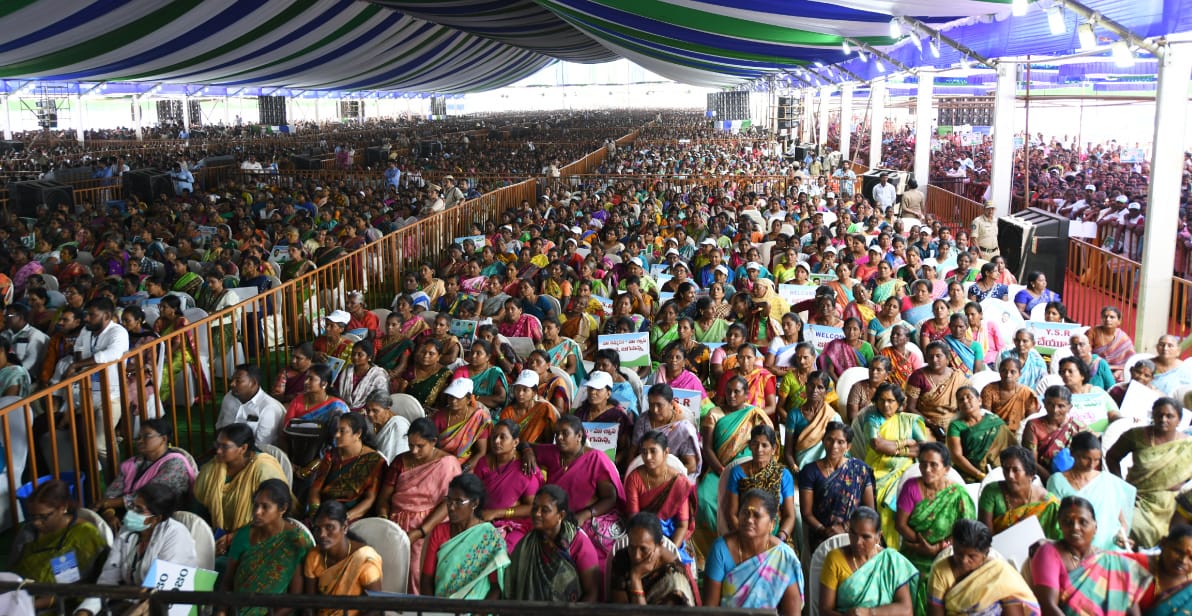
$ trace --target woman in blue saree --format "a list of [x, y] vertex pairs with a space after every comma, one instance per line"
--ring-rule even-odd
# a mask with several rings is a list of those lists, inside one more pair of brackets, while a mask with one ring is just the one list
[[1177, 616], [1192, 613], [1192, 527], [1181, 525], [1173, 528], [1168, 536], [1162, 540], [1160, 553], [1156, 556], [1151, 557], [1149, 568], [1154, 577], [1153, 584], [1144, 594], [1140, 602], [1146, 616]]
[[984, 361], [985, 353], [981, 343], [972, 340], [969, 334], [969, 328], [968, 321], [964, 314], [958, 313], [952, 315], [949, 320], [949, 332], [943, 339], [950, 349], [950, 361], [953, 368], [962, 372], [967, 376], [986, 369]]
[[778, 500], [771, 494], [759, 489], [751, 489], [742, 495], [738, 514], [739, 524], [736, 531], [716, 540], [708, 556], [703, 593], [703, 605], [714, 607], [776, 610], [780, 616], [799, 616], [803, 606], [803, 580], [802, 567], [793, 549], [771, 532], [778, 518]]

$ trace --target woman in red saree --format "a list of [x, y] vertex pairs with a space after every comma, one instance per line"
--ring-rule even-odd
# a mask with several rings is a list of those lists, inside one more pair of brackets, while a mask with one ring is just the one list
[[638, 446], [643, 463], [627, 475], [625, 482], [625, 511], [627, 518], [642, 511], [656, 514], [662, 524], [663, 532], [680, 550], [680, 557], [686, 563], [692, 560], [685, 543], [694, 533], [693, 484], [685, 474], [668, 465], [668, 437], [661, 431], [648, 431], [642, 438]]
[[726, 390], [729, 380], [735, 376], [742, 376], [748, 383], [748, 390], [746, 402], [763, 410], [770, 417], [771, 421], [775, 421], [777, 404], [777, 381], [773, 374], [760, 366], [760, 359], [758, 350], [752, 344], [744, 344], [737, 352], [737, 364], [732, 372], [727, 372], [721, 377], [717, 392], [717, 401], [721, 403], [726, 399]]
[[1131, 338], [1120, 328], [1122, 317], [1121, 312], [1117, 307], [1107, 306], [1101, 309], [1101, 325], [1095, 326], [1089, 329], [1087, 334], [1092, 347], [1092, 352], [1109, 362], [1116, 380], [1120, 382], [1123, 378], [1123, 368], [1125, 363], [1134, 352], [1134, 344]]
[[1022, 446], [1034, 454], [1037, 465], [1036, 470], [1042, 481], [1046, 482], [1057, 469], [1053, 468], [1053, 462], [1058, 454], [1067, 448], [1072, 438], [1085, 427], [1068, 415], [1072, 407], [1070, 390], [1061, 385], [1052, 385], [1047, 388], [1044, 394], [1043, 405], [1048, 415], [1027, 421], [1022, 436]]

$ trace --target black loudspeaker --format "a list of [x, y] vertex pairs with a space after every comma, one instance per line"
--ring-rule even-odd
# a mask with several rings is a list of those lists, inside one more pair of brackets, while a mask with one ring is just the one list
[[389, 152], [386, 148], [379, 146], [373, 146], [365, 149], [365, 165], [383, 164], [387, 162], [388, 158]]
[[1029, 208], [1012, 216], [998, 218], [998, 243], [1001, 255], [1005, 258], [1008, 269], [1021, 281], [1025, 281], [1025, 274], [1031, 271], [1040, 271], [1046, 276], [1048, 288], [1062, 294], [1067, 264], [1070, 220], [1065, 217], [1035, 208]]
[[190, 100], [188, 106], [187, 112], [189, 116], [189, 123], [192, 130], [203, 125], [202, 120], [201, 102], [198, 100]]
[[290, 158], [296, 169], [305, 170], [319, 170], [323, 168], [322, 161], [334, 158], [330, 155], [322, 154], [309, 154], [307, 155], [295, 155]]
[[258, 98], [258, 105], [260, 124], [271, 126], [281, 126], [287, 124], [286, 97], [282, 96], [262, 96]]
[[419, 157], [428, 157], [434, 154], [441, 153], [443, 149], [442, 143], [438, 141], [419, 141]]
[[203, 159], [199, 162], [203, 168], [211, 168], [233, 166], [238, 165], [235, 156], [231, 155], [222, 155], [220, 156], [209, 156]]
[[17, 141], [0, 141], [0, 153], [15, 152], [20, 152], [24, 150], [24, 146], [23, 142]]
[[906, 190], [906, 181], [911, 176], [909, 172], [894, 170], [875, 168], [859, 176], [862, 183], [861, 190], [861, 195], [868, 200], [873, 200], [873, 187], [880, 183], [880, 176], [885, 173], [888, 177], [888, 181], [895, 186], [897, 195], [901, 195]]
[[800, 144], [795, 147], [795, 153], [796, 159], [800, 162], [804, 160], [808, 154], [813, 156], [816, 154], [818, 146], [813, 143], [807, 143], [803, 144]]
[[156, 102], [158, 122], [161, 124], [171, 124], [182, 125], [183, 102], [179, 100], [160, 100]]
[[147, 203], [153, 203], [162, 193], [171, 198], [175, 195], [173, 182], [167, 173], [154, 168], [145, 168], [131, 171], [123, 175], [124, 194], [126, 198], [134, 196]]
[[52, 210], [63, 204], [73, 208], [73, 191], [72, 187], [51, 181], [41, 180], [37, 181], [18, 182], [10, 184], [8, 189], [9, 211], [14, 214], [21, 217], [37, 217], [37, 206], [45, 204]]

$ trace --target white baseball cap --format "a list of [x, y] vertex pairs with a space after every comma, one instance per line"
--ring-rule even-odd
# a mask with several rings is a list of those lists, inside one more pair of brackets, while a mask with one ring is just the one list
[[611, 389], [613, 385], [613, 381], [611, 377], [608, 373], [601, 371], [595, 371], [590, 374], [585, 386], [590, 389]]
[[474, 386], [471, 378], [457, 378], [443, 391], [447, 395], [456, 398], [462, 398], [474, 392]]
[[1141, 209], [1141, 205], [1136, 202], [1132, 202], [1128, 204], [1128, 209], [1133, 210], [1139, 210]]
[[341, 325], [346, 325], [350, 322], [351, 318], [350, 314], [343, 310], [338, 309], [333, 311], [325, 317], [327, 321], [335, 322]]
[[700, 242], [701, 245], [718, 246], [717, 241], [711, 238], [707, 238]]
[[538, 374], [532, 370], [526, 369], [521, 372], [514, 383], [514, 386], [522, 386], [533, 389], [538, 387], [540, 380]]
[[761, 271], [761, 265], [756, 262], [749, 262], [745, 265], [747, 270], [756, 270]]
[[1088, 184], [1083, 188], [1087, 191], [1094, 191], [1096, 190], [1096, 186], [1092, 184]]
[[634, 257], [630, 259], [631, 264], [635, 264], [644, 269], [645, 267], [644, 261], [639, 257]]
[[679, 251], [675, 248], [671, 247], [673, 248], [668, 249], [666, 253], [666, 255], [670, 255], [672, 254], [676, 255], [680, 255]]
[[836, 196], [835, 192], [830, 191], [825, 194], [825, 198], [835, 198]]
[[1115, 201], [1119, 203], [1125, 204], [1129, 202], [1129, 198], [1124, 195], [1117, 195], [1119, 196], [1115, 197]]

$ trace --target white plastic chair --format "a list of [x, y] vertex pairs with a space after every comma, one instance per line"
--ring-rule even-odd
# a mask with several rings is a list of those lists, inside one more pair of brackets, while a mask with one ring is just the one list
[[1023, 418], [1019, 425], [1019, 428], [1016, 433], [1016, 438], [1019, 443], [1021, 443], [1027, 421], [1043, 417], [1047, 414], [1046, 410], [1042, 410]]
[[307, 537], [312, 545], [314, 544], [314, 538], [313, 534], [306, 525], [299, 520], [291, 517], [287, 517], [285, 521], [295, 524]]
[[293, 486], [293, 468], [292, 463], [287, 454], [275, 445], [265, 444], [258, 444], [257, 446], [260, 451], [274, 457], [279, 463], [286, 477], [287, 484]]
[[384, 329], [384, 325], [387, 320], [389, 315], [391, 314], [391, 310], [384, 308], [375, 308], [370, 311], [377, 316], [382, 326], [382, 332]]
[[45, 283], [45, 287], [47, 291], [59, 291], [59, 281], [57, 277], [52, 274], [45, 273], [41, 274], [41, 275]]
[[818, 616], [820, 612], [819, 600], [820, 586], [819, 582], [826, 556], [833, 550], [849, 545], [849, 536], [846, 532], [830, 537], [817, 547], [810, 560], [807, 590], [809, 612], [811, 616]]
[[104, 519], [99, 514], [92, 510], [80, 507], [77, 511], [78, 519], [89, 523], [96, 528], [103, 539], [106, 546], [111, 547], [114, 541], [114, 534], [112, 529]]
[[[899, 481], [895, 494], [899, 495], [909, 480], [915, 478], [921, 477], [921, 470], [918, 464], [912, 464], [903, 474]], [[966, 485], [963, 478], [954, 467], [949, 469], [947, 476], [950, 483], [961, 485]]]
[[1032, 308], [1029, 314], [1031, 321], [1044, 321], [1046, 314], [1046, 303], [1039, 303]]
[[1147, 359], [1151, 360], [1155, 357], [1155, 353], [1135, 353], [1126, 360], [1123, 365], [1123, 378], [1127, 381], [1131, 380], [1130, 370], [1135, 364], [1143, 359]]
[[[673, 454], [668, 454], [667, 465], [683, 476], [688, 477], [688, 470], [680, 459]], [[638, 455], [632, 460], [622, 478], [626, 478], [637, 468], [643, 465], [643, 461], [641, 455]]]
[[1065, 358], [1070, 357], [1073, 355], [1072, 351], [1070, 347], [1063, 347], [1055, 350], [1052, 355], [1049, 367], [1049, 373], [1052, 374], [1058, 375], [1060, 361]]
[[555, 375], [558, 376], [563, 380], [570, 405], [574, 401], [578, 392], [578, 388], [572, 375], [568, 373], [562, 368], [558, 366], [550, 366], [550, 372]]
[[1000, 376], [999, 371], [987, 369], [981, 372], [975, 373], [969, 378], [969, 385], [975, 388], [980, 393], [987, 385], [1000, 381]]
[[199, 516], [193, 513], [185, 511], [179, 511], [174, 514], [173, 519], [185, 525], [194, 540], [198, 567], [210, 570], [215, 570], [215, 542], [212, 530], [208, 523]]
[[367, 544], [379, 553], [382, 559], [382, 590], [386, 592], [405, 593], [407, 588], [410, 569], [410, 542], [406, 533], [395, 523], [387, 519], [378, 517], [369, 517], [351, 524], [351, 529]]
[[869, 373], [867, 367], [853, 367], [845, 370], [839, 377], [836, 384], [836, 391], [838, 398], [838, 412], [844, 413], [850, 391], [858, 382], [868, 379]]
[[391, 412], [395, 415], [403, 417], [412, 423], [415, 420], [426, 416], [425, 410], [418, 400], [409, 394], [399, 393], [391, 395]]

